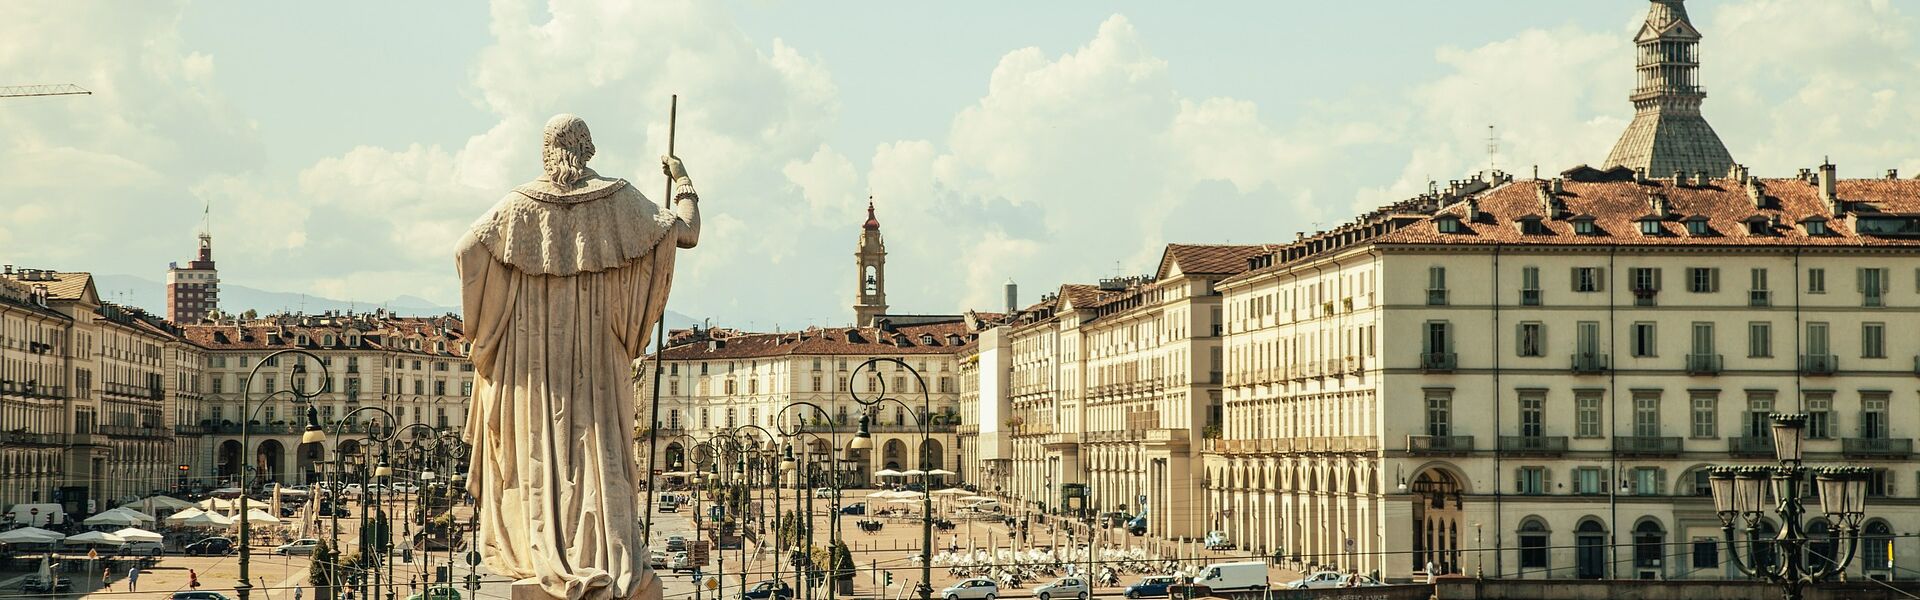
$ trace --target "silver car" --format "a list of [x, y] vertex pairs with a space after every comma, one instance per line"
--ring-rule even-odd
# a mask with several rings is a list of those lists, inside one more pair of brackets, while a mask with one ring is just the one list
[[994, 600], [998, 595], [998, 588], [996, 583], [991, 580], [982, 578], [975, 578], [962, 581], [942, 590], [939, 595], [946, 600]]
[[1079, 600], [1088, 600], [1090, 593], [1090, 589], [1085, 580], [1078, 577], [1064, 577], [1034, 589], [1037, 600], [1052, 600], [1056, 598], [1073, 598]]

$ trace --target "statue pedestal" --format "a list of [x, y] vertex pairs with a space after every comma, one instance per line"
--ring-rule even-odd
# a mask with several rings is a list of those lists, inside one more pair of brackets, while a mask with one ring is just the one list
[[511, 585], [510, 600], [554, 600], [540, 584], [538, 578], [528, 578], [514, 581]]

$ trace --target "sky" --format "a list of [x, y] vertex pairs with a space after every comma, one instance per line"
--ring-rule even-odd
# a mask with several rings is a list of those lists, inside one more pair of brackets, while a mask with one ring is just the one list
[[[513, 186], [539, 176], [540, 127], [553, 113], [578, 113], [592, 126], [599, 153], [592, 166], [657, 198], [670, 95], [680, 95], [676, 147], [701, 193], [705, 224], [699, 247], [681, 253], [669, 309], [731, 326], [767, 330], [850, 324], [855, 286], [854, 245], [871, 195], [888, 243], [888, 296], [894, 312], [933, 313], [1002, 309], [1002, 283], [1018, 282], [1023, 305], [1064, 283], [1153, 272], [1165, 243], [1282, 243], [1491, 165], [1525, 177], [1601, 162], [1631, 117], [1632, 39], [1646, 1], [1457, 0], [1452, 2], [983, 2], [965, 3], [561, 0], [427, 1], [394, 3], [30, 2], [0, 4], [0, 85], [76, 83], [94, 95], [0, 100], [0, 263], [162, 279], [168, 261], [189, 259], [206, 210], [224, 282], [374, 303], [405, 294], [457, 306], [452, 247], [467, 228]], [[1705, 113], [1737, 160], [1764, 176], [1787, 176], [1830, 157], [1845, 178], [1920, 172], [1920, 73], [1915, 4], [1889, 0], [1692, 0], [1686, 5], [1701, 31]]]

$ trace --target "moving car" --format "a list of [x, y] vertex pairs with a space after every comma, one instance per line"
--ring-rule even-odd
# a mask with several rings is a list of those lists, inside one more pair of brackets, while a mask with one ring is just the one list
[[1135, 517], [1127, 522], [1126, 529], [1132, 536], [1144, 536], [1147, 530], [1147, 521], [1145, 515]]
[[1064, 577], [1034, 589], [1037, 600], [1052, 600], [1056, 598], [1073, 598], [1079, 600], [1086, 600], [1090, 594], [1090, 588], [1084, 579], [1077, 577]]
[[867, 505], [864, 503], [853, 504], [842, 506], [840, 510], [841, 514], [846, 515], [863, 515], [867, 514]]
[[164, 551], [164, 545], [161, 541], [143, 540], [137, 541], [129, 541], [122, 545], [120, 550], [122, 555], [147, 556], [160, 556]]
[[1225, 532], [1216, 530], [1208, 533], [1204, 540], [1204, 548], [1208, 550], [1230, 550], [1234, 549], [1234, 545], [1230, 540]]
[[689, 552], [671, 552], [667, 566], [672, 573], [689, 572], [696, 570]]
[[1123, 595], [1127, 598], [1132, 599], [1158, 597], [1164, 597], [1168, 595], [1167, 587], [1180, 582], [1180, 578], [1173, 576], [1161, 575], [1145, 577], [1139, 581], [1125, 588]]
[[666, 550], [670, 552], [679, 552], [687, 550], [687, 540], [683, 536], [676, 535], [670, 536], [666, 539]]
[[667, 555], [664, 551], [655, 550], [650, 552], [650, 567], [656, 569], [665, 569], [667, 566]]
[[403, 482], [396, 482], [391, 485], [391, 490], [396, 493], [414, 494], [420, 492], [420, 487], [411, 483]]
[[[1384, 584], [1365, 575], [1359, 575], [1355, 576], [1333, 571], [1320, 571], [1312, 574], [1287, 586], [1292, 589], [1324, 589], [1350, 587], [1368, 587], [1379, 586]], [[1350, 583], [1349, 579], [1358, 579]]]
[[312, 538], [302, 538], [279, 546], [273, 551], [277, 554], [284, 555], [308, 555], [312, 554], [319, 544], [319, 540]]
[[679, 503], [669, 499], [667, 499], [660, 502], [658, 506], [658, 512], [667, 513], [676, 512], [679, 508]]
[[1267, 589], [1269, 585], [1267, 563], [1258, 561], [1244, 561], [1246, 562], [1218, 563], [1208, 565], [1194, 578], [1193, 583], [1206, 586], [1217, 592]]
[[983, 578], [972, 578], [957, 583], [940, 591], [938, 596], [947, 600], [992, 600], [998, 596], [997, 584], [991, 580]]
[[813, 498], [834, 498], [836, 495], [836, 491], [834, 488], [826, 487], [818, 487], [813, 492]]
[[182, 591], [171, 594], [171, 600], [231, 600], [228, 596], [217, 592], [207, 591]]
[[224, 537], [209, 537], [188, 544], [181, 550], [187, 555], [207, 555], [222, 556], [232, 553], [235, 545], [231, 539]]
[[742, 593], [741, 600], [786, 600], [794, 597], [794, 591], [789, 585], [782, 581], [772, 580], [767, 580], [759, 583]]

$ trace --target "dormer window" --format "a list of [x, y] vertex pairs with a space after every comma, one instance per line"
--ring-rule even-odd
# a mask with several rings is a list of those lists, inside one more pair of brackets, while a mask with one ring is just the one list
[[335, 338], [330, 334], [323, 337], [323, 345], [327, 347], [333, 347], [335, 344]]
[[1772, 234], [1772, 228], [1768, 219], [1764, 217], [1756, 215], [1746, 220], [1747, 233], [1752, 236], [1768, 236]]
[[1660, 217], [1650, 215], [1638, 219], [1639, 228], [1642, 235], [1653, 236], [1659, 236], [1665, 233]]
[[1823, 236], [1830, 235], [1830, 230], [1825, 219], [1816, 217], [1807, 220], [1802, 223], [1807, 235], [1812, 236]]
[[1708, 220], [1705, 216], [1695, 215], [1685, 219], [1685, 225], [1689, 235], [1694, 236], [1706, 236], [1711, 234]]
[[1577, 235], [1598, 235], [1598, 230], [1593, 217], [1589, 215], [1581, 215], [1572, 219], [1574, 231]]
[[1448, 234], [1456, 234], [1465, 232], [1465, 227], [1459, 217], [1452, 215], [1444, 215], [1437, 218], [1435, 222], [1436, 226], [1438, 232]]
[[1522, 233], [1526, 235], [1544, 235], [1550, 233], [1540, 217], [1536, 215], [1528, 215], [1520, 217], [1516, 220], [1517, 225]]

